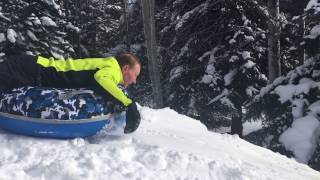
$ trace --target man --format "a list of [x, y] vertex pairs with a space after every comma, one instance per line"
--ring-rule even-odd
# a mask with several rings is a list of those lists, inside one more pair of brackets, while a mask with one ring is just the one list
[[24, 86], [39, 86], [61, 88], [91, 88], [109, 100], [116, 102], [118, 102], [127, 108], [127, 121], [125, 129], [125, 133], [130, 133], [136, 130], [140, 123], [140, 115], [137, 109], [136, 103], [126, 96], [118, 86], [119, 84], [125, 87], [136, 83], [136, 80], [140, 73], [141, 65], [139, 60], [134, 54], [126, 53], [115, 57], [101, 58], [92, 58], [76, 59], [58, 60], [51, 58], [47, 58], [40, 56], [37, 57], [28, 55], [12, 56], [8, 57], [4, 62], [0, 63], [0, 91], [4, 92], [11, 89]]

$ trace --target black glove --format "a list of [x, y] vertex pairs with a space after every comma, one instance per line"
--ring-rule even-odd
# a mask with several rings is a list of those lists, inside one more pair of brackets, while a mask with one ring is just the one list
[[126, 112], [126, 125], [124, 131], [124, 133], [131, 133], [133, 132], [139, 127], [141, 119], [139, 111], [137, 110], [137, 106], [135, 102], [132, 102], [128, 107], [128, 108]]

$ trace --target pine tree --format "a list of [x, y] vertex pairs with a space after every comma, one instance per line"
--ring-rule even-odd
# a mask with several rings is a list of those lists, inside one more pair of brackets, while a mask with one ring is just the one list
[[64, 16], [59, 5], [53, 1], [32, 1], [32, 2], [25, 0], [11, 0], [4, 2], [0, 2], [1, 12], [2, 17], [0, 20], [1, 25], [0, 34], [3, 37], [0, 43], [0, 52], [7, 54], [27, 53], [36, 55], [37, 54], [49, 55], [57, 57], [66, 57], [74, 55], [74, 50], [70, 42], [64, 39], [67, 35], [66, 30], [69, 29], [69, 23], [64, 20]]
[[160, 41], [163, 50], [160, 51], [167, 74], [167, 103], [178, 111], [200, 119], [210, 129], [216, 128], [222, 125], [230, 126], [230, 119], [232, 122], [232, 133], [242, 135], [242, 109], [246, 101], [253, 95], [258, 92], [260, 87], [267, 82], [264, 74], [267, 69], [259, 67], [265, 67], [266, 57], [266, 30], [265, 17], [261, 15], [255, 4], [240, 0], [234, 1], [217, 1], [213, 0], [209, 1], [189, 1], [167, 1], [158, 16], [163, 18], [161, 22]]
[[[262, 119], [264, 126], [261, 130], [249, 134], [246, 138], [253, 143], [260, 145], [289, 156], [294, 156], [294, 153], [285, 148], [283, 144], [280, 142], [279, 138], [288, 128], [292, 127], [293, 122], [306, 117], [312, 117], [320, 121], [318, 108], [320, 101], [319, 97], [320, 89], [318, 85], [320, 81], [320, 60], [319, 41], [320, 35], [317, 31], [319, 24], [320, 11], [317, 8], [320, 4], [314, 1], [310, 1], [305, 9], [306, 11], [302, 14], [298, 15], [295, 19], [302, 18], [306, 20], [306, 35], [304, 36], [307, 60], [301, 65], [292, 70], [285, 76], [279, 77], [271, 84], [262, 88], [260, 92], [251, 103], [248, 109], [247, 118]], [[319, 129], [314, 131], [307, 129], [306, 131], [313, 134], [316, 143], [312, 144], [316, 147], [311, 158], [308, 163], [312, 167], [318, 170], [320, 169], [319, 165], [320, 155], [319, 136], [320, 132]]]
[[111, 48], [116, 46], [119, 40], [120, 36], [120, 18], [122, 14], [122, 10], [123, 6], [122, 1], [110, 0], [96, 0], [92, 1], [86, 0], [67, 0], [64, 4], [66, 11], [68, 21], [79, 27], [79, 32], [75, 33], [69, 33], [68, 39], [72, 42], [75, 49], [78, 57], [100, 57], [106, 55], [111, 55], [107, 53]]

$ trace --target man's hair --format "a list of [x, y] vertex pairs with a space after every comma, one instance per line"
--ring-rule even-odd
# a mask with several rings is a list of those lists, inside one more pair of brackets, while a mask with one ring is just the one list
[[129, 65], [130, 68], [132, 68], [136, 65], [134, 64], [139, 64], [141, 66], [140, 60], [139, 59], [136, 55], [129, 53], [124, 53], [119, 55], [118, 55], [115, 57], [119, 64], [121, 68], [125, 65]]

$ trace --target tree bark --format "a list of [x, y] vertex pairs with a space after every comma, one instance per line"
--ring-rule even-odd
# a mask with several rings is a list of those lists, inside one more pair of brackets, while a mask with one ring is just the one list
[[268, 59], [269, 79], [269, 83], [272, 83], [274, 79], [275, 79], [280, 76], [281, 76], [281, 72], [280, 53], [280, 32], [279, 11], [279, 0], [268, 0], [268, 8], [270, 16], [270, 18], [268, 22], [268, 28], [269, 32], [268, 39]]
[[[74, 32], [75, 37], [76, 39], [75, 41], [77, 45], [76, 44], [77, 50], [77, 55], [78, 57], [82, 57], [81, 43], [80, 44], [81, 40], [81, 33], [78, 33]], [[78, 18], [77, 19], [77, 27], [78, 25], [78, 28], [81, 23], [81, 15], [80, 10], [81, 12], [81, 6], [80, 1], [77, 1], [76, 6], [79, 9], [76, 12]]]
[[[305, 45], [303, 44], [299, 46], [299, 65], [303, 64], [305, 62], [306, 56], [305, 49]], [[304, 39], [303, 40], [305, 33], [305, 20], [302, 18], [301, 17], [299, 24], [300, 24], [299, 28], [299, 32], [298, 32], [300, 37], [301, 43]]]
[[149, 72], [152, 84], [154, 99], [154, 104], [155, 108], [159, 108], [163, 107], [163, 97], [161, 87], [159, 66], [157, 58], [156, 42], [155, 29], [154, 11], [154, 7], [155, 3], [154, 0], [142, 0], [143, 22], [144, 26], [144, 30], [147, 47], [148, 60]]
[[123, 15], [124, 17], [124, 22], [125, 32], [124, 37], [125, 35], [124, 39], [125, 43], [124, 43], [126, 46], [126, 50], [129, 51], [130, 51], [129, 33], [129, 29], [128, 14], [128, 6], [127, 2], [128, 4], [127, 0], [125, 0], [123, 1], [124, 5]]
[[236, 107], [235, 106], [236, 110], [236, 113], [233, 114], [232, 119], [231, 130], [231, 134], [238, 134], [241, 139], [243, 137], [243, 133], [242, 116], [242, 106], [240, 105], [235, 105]]

